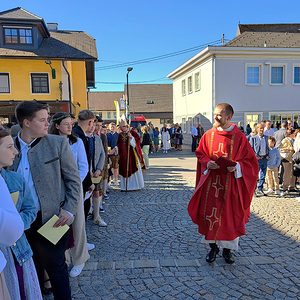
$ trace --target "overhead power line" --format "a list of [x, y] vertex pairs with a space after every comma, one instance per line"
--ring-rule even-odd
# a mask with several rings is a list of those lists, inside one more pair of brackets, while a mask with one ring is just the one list
[[[165, 77], [160, 78], [151, 80], [142, 81], [134, 82], [130, 82], [130, 84], [137, 84], [146, 83], [159, 81], [163, 81], [165, 80], [169, 81], [171, 80]], [[126, 84], [125, 80], [124, 82], [104, 82], [98, 81], [94, 83], [103, 84]]]
[[214, 41], [200, 45], [190, 48], [170, 53], [153, 57], [139, 60], [131, 61], [123, 63], [115, 64], [106, 66], [96, 67], [95, 69], [98, 71], [103, 70], [107, 70], [117, 68], [125, 67], [139, 64], [148, 63], [167, 58], [184, 54], [195, 51], [200, 50], [205, 46], [210, 45], [216, 45], [222, 43], [222, 38], [218, 40]]

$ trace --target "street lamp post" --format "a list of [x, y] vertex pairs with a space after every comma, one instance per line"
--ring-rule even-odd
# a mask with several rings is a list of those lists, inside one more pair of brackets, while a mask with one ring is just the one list
[[126, 73], [127, 81], [127, 96], [126, 111], [126, 119], [130, 120], [129, 119], [129, 91], [128, 76], [129, 72], [133, 70], [133, 69], [134, 68], [131, 67], [127, 68], [127, 75]]

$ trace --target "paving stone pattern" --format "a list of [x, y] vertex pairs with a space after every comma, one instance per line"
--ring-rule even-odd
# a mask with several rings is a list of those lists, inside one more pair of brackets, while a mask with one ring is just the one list
[[247, 235], [240, 238], [240, 249], [234, 253], [236, 261], [233, 265], [226, 264], [220, 253], [213, 264], [206, 263], [205, 256], [209, 250], [207, 246], [200, 243], [202, 237], [197, 231], [197, 226], [190, 219], [187, 212], [187, 206], [194, 189], [195, 179], [195, 156], [187, 150], [180, 152], [173, 152], [166, 154], [152, 154], [150, 160], [152, 167], [145, 174], [145, 188], [141, 191], [124, 194], [115, 189], [110, 192], [103, 217], [108, 224], [106, 228], [95, 226], [88, 220], [87, 227], [88, 241], [96, 244], [96, 249], [91, 251], [91, 258], [79, 277], [71, 278], [73, 299], [210, 299], [300, 299], [300, 253], [299, 249], [300, 213], [300, 203], [295, 200], [296, 194], [289, 195], [284, 198], [268, 197], [254, 198], [251, 206], [252, 210], [250, 221], [247, 225]]

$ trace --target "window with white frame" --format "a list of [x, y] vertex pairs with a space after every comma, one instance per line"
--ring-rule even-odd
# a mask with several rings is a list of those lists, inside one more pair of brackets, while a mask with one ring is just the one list
[[116, 119], [117, 115], [115, 110], [113, 113], [113, 118]]
[[293, 79], [294, 77], [293, 82], [295, 84], [300, 84], [300, 66], [294, 66], [294, 74]]
[[9, 77], [9, 73], [0, 73], [0, 93], [10, 93], [10, 86]]
[[50, 91], [49, 84], [49, 80], [48, 73], [31, 73], [31, 85], [32, 93], [34, 94], [38, 94], [49, 93]]
[[186, 81], [185, 80], [186, 79], [182, 80], [182, 96], [185, 96], [186, 94]]
[[195, 75], [195, 91], [199, 91], [200, 89], [200, 72], [197, 72]]
[[189, 76], [188, 79], [188, 92], [191, 93], [193, 92], [192, 83], [192, 76]]
[[283, 65], [279, 65], [281, 66], [271, 66], [271, 84], [276, 85], [280, 85], [284, 84], [284, 78], [285, 74], [284, 73], [285, 69]]
[[246, 65], [246, 84], [249, 85], [260, 85], [261, 83], [261, 66], [259, 65]]
[[292, 113], [292, 112], [290, 113], [270, 113], [270, 118], [271, 122], [275, 125], [279, 125], [284, 121], [292, 120], [294, 126], [299, 126], [300, 124], [300, 112]]
[[111, 117], [111, 112], [109, 110], [107, 113], [107, 119], [111, 119], [112, 115]]

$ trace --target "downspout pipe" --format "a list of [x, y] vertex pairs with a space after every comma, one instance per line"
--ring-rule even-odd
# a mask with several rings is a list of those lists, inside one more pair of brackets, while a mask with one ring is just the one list
[[67, 69], [65, 65], [65, 60], [62, 60], [62, 63], [65, 70], [68, 76], [68, 83], [69, 99], [69, 112], [72, 113], [72, 109], [71, 96], [71, 87], [70, 78], [70, 74]]
[[213, 55], [212, 60], [212, 122], [213, 120], [213, 114], [216, 104], [215, 94], [216, 78], [216, 57], [217, 56]]

